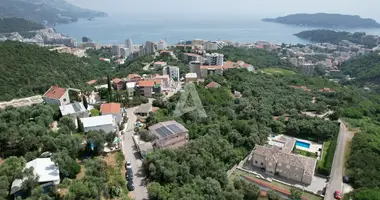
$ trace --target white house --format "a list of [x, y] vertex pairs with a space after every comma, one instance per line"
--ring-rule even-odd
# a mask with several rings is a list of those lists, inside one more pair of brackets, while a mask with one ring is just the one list
[[127, 90], [128, 94], [129, 97], [135, 96], [134, 95], [136, 84], [136, 82], [127, 82], [126, 85]]
[[57, 86], [51, 86], [47, 92], [42, 97], [45, 103], [50, 104], [55, 104], [60, 106], [63, 105], [69, 104], [70, 102], [68, 91], [68, 90], [64, 88], [60, 88], [60, 87], [56, 85]]
[[84, 128], [84, 132], [88, 132], [92, 130], [102, 130], [105, 132], [113, 132], [117, 131], [117, 128], [115, 120], [112, 115], [103, 115], [105, 116], [101, 116], [82, 118], [80, 119], [82, 123]]
[[[49, 158], [37, 158], [27, 163], [25, 168], [29, 168], [33, 167], [33, 172], [34, 176], [38, 176], [38, 182], [41, 186], [43, 184], [45, 185], [47, 184], [56, 185], [60, 183], [60, 179], [59, 170], [58, 166]], [[24, 180], [20, 179], [15, 179], [12, 183], [10, 194], [14, 194], [21, 190], [22, 184]]]
[[69, 115], [73, 117], [75, 120], [77, 117], [84, 118], [82, 117], [87, 117], [89, 116], [89, 112], [87, 110], [84, 106], [82, 102], [76, 102], [69, 104], [60, 106], [60, 111], [63, 117]]
[[121, 104], [119, 103], [106, 103], [101, 105], [100, 110], [101, 115], [112, 115], [115, 120], [117, 124], [120, 124], [122, 120], [123, 116], [122, 115]]

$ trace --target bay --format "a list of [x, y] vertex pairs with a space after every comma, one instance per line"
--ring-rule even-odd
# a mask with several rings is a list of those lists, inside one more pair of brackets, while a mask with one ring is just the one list
[[[75, 23], [58, 25], [53, 27], [58, 32], [74, 38], [79, 42], [83, 36], [89, 37], [95, 42], [102, 44], [124, 44], [125, 39], [131, 38], [134, 44], [142, 44], [146, 41], [158, 41], [162, 39], [166, 40], [169, 44], [175, 44], [181, 40], [203, 39], [213, 41], [220, 39], [223, 40], [230, 40], [234, 42], [245, 43], [254, 42], [260, 40], [276, 43], [289, 43], [293, 44], [300, 43], [306, 43], [309, 42], [292, 35], [305, 30], [318, 29], [311, 27], [303, 27], [264, 22], [259, 19], [230, 19], [226, 18], [220, 19], [196, 19], [198, 20], [169, 18], [161, 19], [158, 17], [155, 19], [141, 19], [137, 17], [129, 16], [122, 16], [111, 16], [103, 18], [96, 18], [92, 20], [82, 19]], [[380, 35], [380, 29], [345, 29], [342, 31], [357, 32], [365, 32], [368, 34]]]

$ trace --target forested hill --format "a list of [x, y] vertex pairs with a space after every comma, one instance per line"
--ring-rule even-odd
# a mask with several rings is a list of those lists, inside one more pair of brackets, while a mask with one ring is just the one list
[[293, 25], [302, 26], [316, 27], [333, 28], [376, 28], [380, 27], [380, 24], [375, 21], [376, 20], [366, 18], [362, 18], [356, 15], [349, 15], [333, 14], [323, 13], [307, 14], [301, 13], [303, 14], [293, 14], [281, 17], [273, 18], [275, 19], [267, 18], [263, 19], [262, 21]]
[[368, 35], [367, 34], [363, 32], [359, 32], [351, 33], [343, 31], [337, 31], [324, 29], [320, 29], [318, 30], [310, 30], [304, 31], [294, 34], [296, 36], [300, 38], [314, 42], [323, 43], [327, 43], [338, 44], [345, 40], [353, 43], [366, 46], [368, 48], [372, 48], [378, 45], [378, 36]]
[[29, 21], [25, 19], [21, 18], [0, 18], [0, 33], [22, 32], [26, 31], [30, 31], [39, 30], [45, 28], [43, 25], [35, 22]]
[[21, 97], [30, 96], [36, 94], [43, 94], [51, 85], [58, 84], [64, 87], [79, 87], [85, 84], [86, 81], [103, 76], [110, 70], [109, 64], [96, 60], [92, 60], [85, 58], [79, 58], [69, 54], [60, 54], [38, 46], [15, 42], [8, 41], [0, 43], [0, 56], [1, 60], [0, 65], [0, 101], [6, 100], [10, 100], [17, 97]]
[[78, 7], [73, 5], [69, 3], [64, 0], [0, 0], [0, 17], [19, 17], [38, 22], [43, 23], [51, 24], [62, 23], [67, 23], [75, 21], [80, 18], [85, 18], [100, 17], [107, 16], [106, 13], [94, 11]]
[[340, 70], [345, 74], [355, 78], [354, 81], [359, 84], [364, 85], [379, 85], [380, 83], [380, 56], [378, 52], [373, 53], [357, 57], [349, 60], [345, 62], [340, 66]]

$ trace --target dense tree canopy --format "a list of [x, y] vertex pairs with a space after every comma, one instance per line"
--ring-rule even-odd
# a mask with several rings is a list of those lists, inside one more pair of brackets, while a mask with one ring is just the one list
[[39, 24], [35, 22], [29, 21], [25, 19], [21, 18], [0, 18], [0, 33], [22, 32], [26, 31], [30, 31], [37, 30], [45, 28], [42, 24]]

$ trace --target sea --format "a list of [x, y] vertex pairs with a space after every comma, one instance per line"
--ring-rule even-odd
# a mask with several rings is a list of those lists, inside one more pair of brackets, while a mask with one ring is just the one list
[[[304, 27], [265, 22], [262, 21], [258, 18], [254, 19], [250, 18], [228, 19], [182, 19], [170, 18], [160, 19], [160, 17], [153, 19], [141, 19], [136, 17], [124, 16], [119, 15], [92, 19], [82, 19], [77, 22], [68, 24], [64, 24], [53, 26], [57, 32], [74, 38], [80, 43], [82, 36], [90, 37], [92, 41], [102, 44], [124, 44], [126, 39], [132, 39], [134, 44], [143, 44], [147, 41], [155, 41], [164, 40], [171, 44], [175, 44], [182, 40], [203, 39], [212, 41], [219, 40], [228, 40], [241, 43], [252, 43], [260, 40], [279, 44], [283, 43], [290, 44], [304, 44], [309, 42], [292, 35], [305, 30], [319, 29], [314, 27]], [[366, 32], [367, 34], [380, 35], [380, 29], [340, 29], [340, 31], [357, 32]]]

